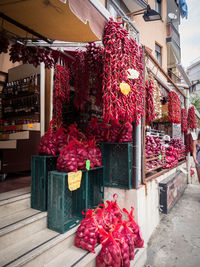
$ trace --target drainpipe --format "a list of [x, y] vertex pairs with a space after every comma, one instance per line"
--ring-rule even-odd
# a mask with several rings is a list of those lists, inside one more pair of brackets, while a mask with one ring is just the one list
[[137, 189], [141, 183], [141, 121], [137, 126], [135, 121], [133, 124], [133, 158], [132, 175], [132, 180], [133, 188]]

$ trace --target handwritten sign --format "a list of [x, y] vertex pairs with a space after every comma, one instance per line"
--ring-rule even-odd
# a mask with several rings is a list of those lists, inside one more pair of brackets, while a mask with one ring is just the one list
[[82, 176], [82, 171], [78, 171], [76, 172], [69, 172], [68, 175], [68, 187], [70, 191], [73, 191], [78, 189], [79, 188], [80, 188]]
[[128, 95], [131, 89], [129, 84], [128, 84], [124, 82], [122, 82], [121, 84], [120, 82], [120, 87], [121, 91], [124, 95]]

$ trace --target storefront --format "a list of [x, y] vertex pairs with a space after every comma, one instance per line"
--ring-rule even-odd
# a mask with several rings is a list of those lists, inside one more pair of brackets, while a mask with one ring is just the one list
[[[44, 51], [36, 48], [26, 46], [25, 51], [34, 51], [37, 60], [32, 62], [27, 58], [25, 62], [37, 64], [39, 52], [43, 63], [33, 72], [27, 73], [28, 67], [24, 65], [10, 71], [8, 82], [3, 91], [10, 108], [4, 105], [3, 110], [4, 117], [17, 113], [17, 120], [10, 120], [9, 129], [16, 132], [21, 136], [21, 127], [16, 121], [25, 121], [27, 129], [32, 130], [39, 124], [39, 150], [32, 158], [32, 168], [31, 207], [43, 211], [48, 211], [48, 228], [63, 233], [80, 223], [83, 217], [82, 211], [95, 208], [107, 200], [112, 200], [114, 193], [118, 195], [117, 201], [121, 209], [125, 208], [129, 210], [134, 206], [134, 215], [141, 229], [146, 243], [160, 220], [160, 187], [166, 177], [171, 183], [165, 182], [170, 190], [167, 194], [167, 211], [171, 208], [182, 193], [187, 182], [186, 175], [186, 151], [184, 134], [186, 133], [187, 115], [185, 107], [185, 95], [171, 80], [155, 61], [151, 55], [134, 40], [128, 36], [128, 32], [117, 23], [111, 20], [106, 25], [103, 39], [101, 44], [91, 43], [77, 52], [67, 52], [70, 56], [70, 60], [66, 55], [58, 53], [53, 58], [53, 52], [49, 53], [43, 58]], [[192, 109], [189, 118], [192, 130], [195, 126], [195, 118]], [[20, 68], [25, 68], [24, 76], [16, 74]], [[44, 65], [54, 67], [54, 72], [45, 70]], [[41, 31], [41, 34], [54, 39], [51, 35]], [[55, 8], [56, 12], [62, 7], [60, 2]], [[94, 36], [84, 40], [89, 43]], [[21, 46], [16, 45], [22, 54]], [[24, 115], [32, 116], [25, 120]], [[142, 247], [142, 241], [137, 247]], [[33, 115], [39, 116], [34, 119]]]

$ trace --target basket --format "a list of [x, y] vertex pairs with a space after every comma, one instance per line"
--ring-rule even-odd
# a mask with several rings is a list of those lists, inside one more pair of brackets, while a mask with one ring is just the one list
[[47, 156], [33, 155], [31, 161], [31, 208], [36, 209], [41, 211], [45, 211], [47, 210], [47, 206], [48, 178], [48, 172], [51, 171], [56, 170], [57, 158], [58, 157], [51, 156]]
[[105, 181], [104, 185], [109, 187], [113, 187], [125, 189], [131, 189], [132, 187], [132, 162], [133, 146], [131, 142], [126, 142], [128, 143], [102, 143], [101, 146], [103, 161], [103, 165], [105, 169], [105, 177], [104, 181]]
[[63, 233], [69, 230], [79, 224], [83, 217], [82, 211], [96, 207], [99, 203], [103, 202], [104, 191], [103, 188], [103, 166], [98, 168], [89, 170], [90, 171], [82, 171], [82, 175], [81, 186], [77, 190], [71, 191], [68, 188], [68, 173], [64, 173], [56, 171], [49, 172], [48, 202], [48, 228], [58, 232]]

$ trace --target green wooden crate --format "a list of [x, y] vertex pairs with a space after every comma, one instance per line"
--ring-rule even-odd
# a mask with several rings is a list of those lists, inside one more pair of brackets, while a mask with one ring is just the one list
[[109, 187], [113, 187], [125, 189], [131, 189], [132, 187], [132, 162], [133, 146], [131, 142], [126, 142], [128, 143], [102, 143], [101, 146], [102, 153], [103, 159], [103, 165], [105, 169], [104, 185]]
[[51, 156], [47, 156], [33, 155], [31, 161], [31, 208], [43, 211], [47, 211], [47, 197], [48, 189], [47, 191], [48, 185], [48, 173], [49, 171], [56, 170], [57, 158], [58, 157]]
[[95, 169], [92, 169], [88, 171], [82, 171], [82, 176], [81, 185], [79, 189], [72, 191], [68, 190], [68, 174], [56, 171], [49, 172], [48, 193], [48, 228], [58, 232], [63, 233], [69, 230], [78, 224], [79, 224], [83, 217], [82, 211], [95, 207], [103, 201], [103, 196], [104, 192], [103, 187], [103, 167]]

